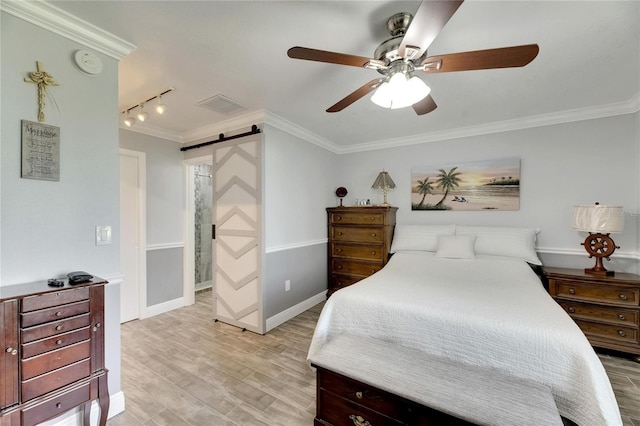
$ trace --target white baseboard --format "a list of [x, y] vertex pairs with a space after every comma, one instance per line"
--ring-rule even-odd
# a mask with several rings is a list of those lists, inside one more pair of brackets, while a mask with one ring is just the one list
[[[80, 409], [75, 409], [77, 410], [71, 411], [67, 414], [49, 421], [42, 423], [41, 426], [78, 426], [83, 424], [83, 421]], [[110, 403], [108, 417], [109, 419], [121, 413], [125, 410], [125, 400], [124, 393], [121, 391], [110, 396]], [[96, 401], [93, 401], [91, 409], [90, 425], [98, 425], [99, 408]]]
[[144, 319], [180, 308], [185, 306], [184, 298], [182, 297], [176, 299], [165, 302], [151, 306], [145, 308], [140, 314], [140, 319]]
[[289, 320], [318, 304], [326, 300], [326, 291], [324, 291], [295, 305], [271, 317], [266, 320], [266, 332], [271, 330]]

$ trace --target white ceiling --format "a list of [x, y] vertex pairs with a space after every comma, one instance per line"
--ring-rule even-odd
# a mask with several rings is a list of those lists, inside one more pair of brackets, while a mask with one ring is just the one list
[[540, 116], [605, 110], [637, 100], [640, 87], [640, 3], [633, 1], [465, 1], [429, 49], [430, 55], [534, 43], [540, 45], [540, 53], [532, 63], [522, 68], [421, 75], [430, 87], [438, 108], [425, 116], [417, 116], [412, 109], [388, 110], [377, 107], [367, 96], [339, 113], [325, 113], [325, 109], [379, 74], [372, 70], [287, 58], [286, 50], [295, 45], [368, 57], [388, 35], [384, 26], [389, 15], [401, 11], [416, 12], [419, 1], [56, 1], [52, 4], [137, 46], [133, 52], [122, 59], [119, 68], [119, 103], [122, 111], [172, 86], [175, 90], [164, 98], [170, 110], [162, 117], [151, 116], [147, 124], [187, 139], [192, 132], [231, 119], [196, 104], [219, 93], [248, 108], [243, 114], [265, 111], [283, 121], [293, 123], [341, 148], [431, 134], [506, 122], [533, 121]]

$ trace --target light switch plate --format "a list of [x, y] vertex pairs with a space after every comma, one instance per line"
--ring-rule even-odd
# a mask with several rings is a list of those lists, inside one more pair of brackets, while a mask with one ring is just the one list
[[111, 244], [111, 227], [109, 226], [96, 226], [96, 245], [98, 246]]

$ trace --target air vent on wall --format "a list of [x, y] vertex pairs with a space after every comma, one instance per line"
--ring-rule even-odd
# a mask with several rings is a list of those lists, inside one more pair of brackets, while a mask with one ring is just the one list
[[247, 108], [228, 98], [222, 95], [216, 95], [212, 97], [199, 102], [197, 105], [206, 108], [210, 109], [218, 113], [226, 115], [230, 115], [240, 111], [246, 110]]

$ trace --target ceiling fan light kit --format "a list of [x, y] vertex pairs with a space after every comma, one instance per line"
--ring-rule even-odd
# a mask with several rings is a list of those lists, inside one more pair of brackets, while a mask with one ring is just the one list
[[417, 76], [411, 74], [417, 70], [428, 74], [458, 71], [521, 67], [531, 62], [538, 55], [539, 47], [535, 44], [464, 52], [427, 57], [427, 50], [437, 36], [465, 0], [433, 1], [423, 0], [414, 16], [407, 12], [396, 13], [389, 18], [386, 26], [391, 36], [377, 47], [374, 53], [374, 58], [370, 58], [296, 46], [289, 49], [287, 53], [290, 58], [366, 68], [378, 71], [383, 77], [370, 81], [328, 108], [326, 112], [338, 112], [375, 90], [371, 99], [375, 104], [385, 108], [396, 109], [411, 106], [419, 116], [437, 109], [437, 105], [430, 95], [431, 89]]

